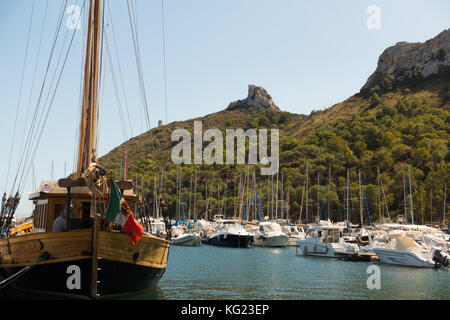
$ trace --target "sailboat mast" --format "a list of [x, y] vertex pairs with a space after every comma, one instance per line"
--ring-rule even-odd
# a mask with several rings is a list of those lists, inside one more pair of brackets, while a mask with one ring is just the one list
[[349, 221], [349, 200], [350, 196], [349, 181], [349, 169], [347, 169], [347, 182], [346, 180], [347, 186], [347, 197], [346, 201], [347, 203], [346, 207], [347, 219], [345, 220]]
[[98, 112], [99, 71], [100, 67], [100, 52], [101, 34], [102, 14], [103, 0], [90, 0], [89, 19], [87, 37], [83, 92], [78, 154], [77, 171], [77, 176], [81, 176], [91, 162], [95, 161], [96, 153], [95, 147], [96, 125], [96, 119]]
[[407, 201], [406, 188], [405, 175], [403, 171], [403, 185], [404, 201], [404, 218], [406, 222], [407, 220], [407, 216], [406, 212], [407, 208]]
[[309, 218], [308, 213], [308, 202], [309, 184], [309, 165], [307, 161], [306, 166], [306, 194], [305, 211], [306, 221], [307, 223]]
[[408, 170], [409, 186], [410, 201], [410, 205], [411, 221], [412, 219], [411, 223], [414, 224], [414, 216], [413, 201], [412, 192], [411, 183], [410, 166], [408, 166]]
[[361, 226], [365, 225], [364, 224], [363, 217], [363, 205], [362, 190], [361, 177], [361, 173], [360, 169], [358, 173], [359, 177], [359, 188], [360, 206], [360, 216]]
[[320, 174], [318, 171], [317, 182], [317, 215], [318, 221], [317, 219], [319, 226], [320, 224]]
[[444, 201], [443, 218], [443, 226], [445, 226], [446, 220], [446, 206], [447, 190], [447, 183], [445, 183], [444, 192]]
[[381, 225], [382, 221], [382, 218], [381, 203], [380, 183], [380, 171], [378, 166], [377, 168], [377, 200], [378, 204], [379, 218], [379, 222]]

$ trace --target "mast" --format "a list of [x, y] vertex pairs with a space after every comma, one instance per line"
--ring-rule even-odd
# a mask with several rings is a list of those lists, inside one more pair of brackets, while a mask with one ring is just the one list
[[99, 70], [101, 57], [100, 52], [102, 14], [103, 0], [90, 0], [89, 19], [87, 37], [84, 77], [84, 83], [82, 101], [78, 154], [77, 171], [76, 173], [79, 178], [87, 168], [91, 162], [95, 161], [96, 155], [95, 145], [96, 127], [96, 120], [98, 113]]
[[318, 171], [317, 182], [317, 211], [318, 223], [320, 226], [320, 174]]
[[346, 180], [347, 186], [347, 197], [346, 201], [347, 205], [346, 207], [347, 219], [345, 220], [349, 221], [349, 199], [350, 195], [349, 182], [349, 169], [347, 169], [347, 182]]
[[381, 201], [380, 184], [380, 171], [378, 166], [377, 168], [377, 198], [378, 204], [379, 218], [379, 222], [381, 225], [382, 221], [381, 205]]
[[414, 224], [414, 216], [413, 201], [412, 192], [411, 183], [410, 166], [408, 166], [408, 171], [409, 185], [410, 203], [411, 222], [411, 224]]
[[196, 200], [197, 184], [197, 172], [195, 168], [194, 173], [194, 196], [193, 213], [194, 219], [198, 218], [196, 216]]
[[406, 188], [405, 175], [403, 171], [403, 185], [404, 201], [404, 218], [406, 222], [407, 220], [407, 216], [406, 212], [407, 208], [407, 201]]
[[447, 183], [445, 183], [444, 192], [444, 201], [443, 218], [443, 225], [445, 228], [446, 216], [446, 205], [447, 189]]
[[328, 216], [330, 217], [330, 221], [332, 219], [331, 216], [331, 164], [329, 164], [328, 182]]
[[363, 219], [363, 205], [362, 192], [361, 177], [361, 173], [359, 169], [358, 173], [359, 177], [359, 187], [360, 205], [360, 216], [361, 226], [365, 225], [364, 224]]
[[275, 220], [279, 219], [278, 218], [278, 191], [279, 193], [278, 188], [278, 182], [279, 170], [277, 170], [276, 176], [277, 174], [276, 186], [275, 203]]
[[305, 192], [306, 180], [304, 183], [304, 186], [302, 190], [302, 195], [300, 208], [299, 221], [302, 222], [302, 218], [303, 204], [304, 196]]
[[307, 223], [309, 218], [308, 213], [308, 202], [309, 184], [309, 180], [308, 182], [309, 174], [309, 165], [307, 160], [306, 167], [306, 194], [305, 211], [306, 221]]

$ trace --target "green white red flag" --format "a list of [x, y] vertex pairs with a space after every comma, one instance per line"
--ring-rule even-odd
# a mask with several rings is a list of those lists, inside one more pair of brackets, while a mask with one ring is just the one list
[[139, 223], [134, 220], [133, 214], [130, 208], [124, 199], [122, 194], [113, 179], [111, 181], [110, 194], [110, 198], [108, 203], [108, 207], [105, 215], [107, 220], [110, 222], [119, 224], [121, 226], [122, 230], [130, 234], [133, 245], [139, 242], [141, 237], [145, 231], [143, 227]]

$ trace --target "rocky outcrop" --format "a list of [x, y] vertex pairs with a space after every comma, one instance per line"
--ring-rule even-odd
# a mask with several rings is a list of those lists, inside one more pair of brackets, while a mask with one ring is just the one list
[[272, 98], [264, 88], [253, 85], [249, 85], [248, 92], [248, 96], [246, 99], [233, 102], [227, 107], [227, 110], [233, 110], [241, 108], [249, 108], [253, 107], [259, 109], [264, 109], [269, 108], [277, 110], [280, 110], [275, 104]]
[[391, 76], [395, 81], [399, 82], [419, 76], [426, 77], [433, 75], [446, 68], [450, 68], [450, 29], [446, 29], [434, 38], [429, 40], [424, 43], [416, 43], [400, 42], [393, 46], [386, 49], [380, 57], [378, 62], [378, 66], [376, 70], [368, 79], [366, 83], [361, 90], [366, 90], [374, 87], [387, 76]]

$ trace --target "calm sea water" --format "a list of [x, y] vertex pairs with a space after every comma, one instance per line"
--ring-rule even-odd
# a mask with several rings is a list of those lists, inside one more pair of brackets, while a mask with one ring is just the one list
[[[377, 262], [352, 262], [320, 257], [298, 256], [295, 248], [259, 248], [255, 247], [247, 249], [225, 248], [206, 245], [199, 247], [187, 247], [171, 246], [167, 270], [155, 289], [144, 295], [132, 297], [134, 299], [171, 300], [260, 300], [367, 299], [450, 299], [450, 270], [440, 269], [410, 268], [388, 265]], [[379, 265], [381, 273], [381, 289], [367, 289], [367, 280], [371, 274], [367, 274], [367, 268], [372, 264]]]

